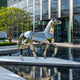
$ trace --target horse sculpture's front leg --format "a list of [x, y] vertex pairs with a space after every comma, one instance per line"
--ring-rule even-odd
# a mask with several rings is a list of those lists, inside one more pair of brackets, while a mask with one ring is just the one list
[[33, 54], [33, 57], [34, 55], [37, 59], [37, 56], [34, 50], [33, 42], [30, 43], [30, 48]]
[[52, 43], [53, 44], [49, 44], [55, 48], [54, 50], [54, 54], [52, 54], [52, 58], [53, 57], [57, 54], [57, 46], [56, 45]]
[[54, 55], [51, 56], [54, 57], [57, 53], [57, 47], [55, 47], [54, 51]]

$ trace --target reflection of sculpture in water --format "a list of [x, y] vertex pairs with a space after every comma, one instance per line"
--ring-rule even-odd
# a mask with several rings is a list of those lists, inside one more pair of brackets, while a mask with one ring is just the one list
[[[46, 27], [46, 29], [44, 31], [40, 32], [36, 32], [28, 31], [24, 33], [21, 34], [19, 40], [18, 48], [20, 49], [24, 49], [26, 46], [30, 46], [30, 48], [34, 56], [37, 57], [37, 55], [35, 53], [33, 43], [38, 44], [46, 44], [46, 46], [43, 54], [45, 59], [46, 55], [46, 53], [49, 46], [50, 45], [55, 48], [54, 53], [53, 57], [54, 56], [55, 56], [57, 52], [57, 47], [56, 46], [52, 41], [54, 37], [54, 34], [52, 30], [51, 30], [54, 25], [62, 24], [61, 23], [61, 21], [57, 19], [51, 19]], [[22, 42], [24, 42], [22, 47], [21, 44], [24, 37], [24, 41]], [[22, 55], [21, 53], [21, 57], [22, 59]]]
[[60, 80], [60, 74], [59, 76], [60, 72], [57, 71], [57, 68], [53, 68], [54, 70], [54, 72], [51, 76], [51, 69], [48, 69], [49, 71], [47, 73], [47, 68], [45, 67], [43, 67], [44, 73], [45, 73], [45, 77], [43, 77], [41, 76], [36, 78], [35, 80], [54, 80], [55, 76], [58, 75], [59, 75], [58, 78], [58, 80]]
[[[38, 76], [36, 76], [36, 69], [37, 69], [37, 67], [32, 67], [32, 69], [31, 69], [30, 74], [28, 75], [25, 72], [22, 71], [22, 72], [19, 72], [20, 75], [22, 75], [25, 79], [30, 79], [30, 80], [55, 80], [55, 76], [58, 76], [58, 80], [62, 80], [60, 78], [61, 75], [60, 75], [60, 72], [58, 72], [57, 68], [53, 68], [54, 71], [54, 73], [51, 75], [51, 71], [52, 69], [48, 69], [46, 67], [40, 67], [40, 69], [38, 70], [38, 74], [40, 72], [40, 76], [39, 77]], [[45, 74], [45, 77], [43, 77], [43, 70]], [[47, 70], [49, 71], [47, 72]], [[40, 71], [39, 70], [40, 70]]]

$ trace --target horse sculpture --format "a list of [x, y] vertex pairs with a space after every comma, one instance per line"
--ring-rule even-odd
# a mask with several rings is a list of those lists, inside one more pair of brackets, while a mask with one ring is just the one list
[[[34, 46], [33, 43], [38, 44], [46, 44], [46, 46], [43, 54], [45, 59], [46, 57], [46, 53], [49, 46], [50, 45], [54, 47], [55, 48], [54, 51], [54, 55], [51, 57], [54, 57], [55, 56], [57, 52], [57, 48], [55, 44], [53, 43], [54, 35], [54, 30], [53, 29], [55, 28], [52, 28], [56, 25], [61, 24], [61, 21], [58, 19], [51, 19], [46, 27], [44, 31], [40, 32], [37, 32], [27, 31], [23, 33], [22, 32], [19, 38], [18, 50], [19, 49], [23, 49], [27, 46], [29, 46], [34, 56], [37, 58], [37, 56], [34, 50]], [[23, 41], [23, 45], [21, 46], [22, 41]], [[21, 54], [20, 56], [22, 58], [23, 58]], [[48, 40], [51, 39], [51, 42]], [[24, 42], [23, 40], [24, 37]]]

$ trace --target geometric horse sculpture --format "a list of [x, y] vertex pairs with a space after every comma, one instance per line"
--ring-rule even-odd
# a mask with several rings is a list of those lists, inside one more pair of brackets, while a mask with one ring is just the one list
[[[45, 29], [44, 31], [38, 32], [27, 31], [23, 33], [22, 32], [19, 38], [18, 50], [19, 49], [23, 49], [27, 46], [29, 46], [33, 54], [33, 57], [34, 55], [37, 59], [37, 56], [34, 50], [34, 46], [33, 43], [38, 44], [46, 44], [46, 45], [43, 55], [45, 59], [46, 57], [46, 53], [49, 46], [50, 44], [53, 48], [54, 46], [54, 53], [53, 57], [56, 55], [57, 51], [57, 47], [56, 46], [52, 41], [54, 37], [53, 31], [50, 31], [54, 29], [53, 27], [56, 25], [61, 24], [61, 21], [58, 19], [51, 19], [48, 23], [48, 24]], [[21, 53], [20, 58], [22, 59], [23, 58]], [[23, 41], [23, 46], [21, 46], [22, 42]], [[51, 37], [51, 43], [49, 40]], [[24, 41], [22, 40], [24, 39]]]

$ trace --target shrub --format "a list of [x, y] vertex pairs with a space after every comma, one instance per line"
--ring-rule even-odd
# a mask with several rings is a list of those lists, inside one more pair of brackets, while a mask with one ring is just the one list
[[17, 43], [13, 42], [9, 43], [11, 42], [0, 42], [0, 46], [8, 46], [13, 45], [17, 45]]

